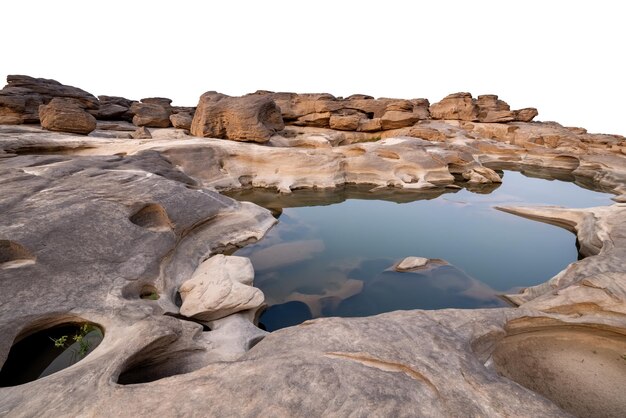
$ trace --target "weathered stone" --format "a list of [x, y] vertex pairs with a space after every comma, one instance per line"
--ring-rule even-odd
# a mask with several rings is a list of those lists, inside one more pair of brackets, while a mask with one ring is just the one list
[[174, 128], [190, 130], [193, 118], [192, 114], [186, 113], [176, 113], [171, 115], [170, 114], [170, 119], [171, 123]]
[[102, 95], [98, 97], [100, 105], [97, 114], [95, 115], [98, 120], [119, 120], [132, 121], [133, 114], [130, 111], [133, 101], [122, 97]]
[[358, 132], [376, 132], [382, 130], [382, 123], [381, 118], [375, 118], [371, 119], [361, 119], [357, 128]]
[[54, 98], [48, 104], [40, 106], [39, 115], [42, 127], [46, 130], [76, 133], [81, 134], [87, 134], [96, 129], [96, 121], [95, 117], [85, 111], [82, 103], [76, 99], [66, 98]]
[[145, 127], [146, 126], [141, 126], [131, 133], [131, 137], [135, 139], [151, 139], [152, 137], [150, 130]]
[[228, 139], [240, 141], [267, 142], [274, 133], [283, 129], [284, 125], [279, 108], [273, 100], [266, 95], [251, 95], [240, 97], [231, 97], [213, 92], [206, 92], [201, 97], [191, 125], [191, 134], [195, 136]]
[[538, 113], [537, 109], [533, 108], [525, 108], [516, 111], [515, 120], [522, 122], [529, 122], [533, 120], [538, 114]]
[[96, 113], [99, 106], [97, 98], [86, 91], [75, 87], [64, 85], [54, 80], [39, 78], [35, 78], [23, 75], [8, 75], [7, 84], [0, 92], [0, 124], [39, 123], [39, 106], [48, 103], [55, 97], [76, 99], [84, 109]]
[[435, 141], [440, 142], [445, 141], [447, 137], [445, 133], [441, 131], [436, 129], [423, 126], [415, 125], [408, 131], [407, 135], [412, 137], [424, 139], [430, 141]]
[[182, 284], [179, 290], [183, 303], [181, 307], [181, 314], [203, 321], [212, 321], [232, 314], [241, 311], [253, 309], [260, 307], [264, 300], [264, 295], [260, 290], [252, 286], [254, 275], [254, 271], [250, 260], [244, 257], [226, 256], [218, 254], [204, 262], [196, 269], [191, 278]]
[[359, 127], [362, 116], [359, 114], [353, 114], [351, 115], [335, 115], [331, 116], [329, 120], [329, 124], [331, 129], [350, 131], [356, 131]]
[[321, 128], [330, 127], [330, 119], [332, 115], [330, 112], [325, 112], [321, 113], [311, 113], [300, 117], [295, 121], [291, 124], [298, 126], [321, 127]]
[[407, 257], [402, 260], [395, 266], [395, 270], [400, 272], [413, 270], [418, 268], [423, 267], [429, 262], [429, 258], [420, 257], [416, 257], [410, 256], [412, 257]]
[[156, 103], [133, 103], [130, 110], [134, 115], [132, 120], [135, 125], [159, 128], [166, 128], [170, 126], [170, 120], [169, 118], [171, 111], [167, 109], [160, 104]]
[[407, 127], [414, 125], [419, 119], [413, 112], [392, 110], [387, 110], [381, 118], [382, 129], [385, 130], [395, 129]]
[[430, 106], [430, 114], [433, 119], [476, 121], [478, 120], [479, 112], [479, 107], [474, 101], [470, 93], [455, 93], [447, 96], [439, 102], [435, 103]]

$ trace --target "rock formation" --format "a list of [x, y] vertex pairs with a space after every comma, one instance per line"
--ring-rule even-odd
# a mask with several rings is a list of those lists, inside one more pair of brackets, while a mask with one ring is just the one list
[[96, 129], [96, 119], [85, 110], [83, 103], [76, 99], [56, 97], [47, 104], [40, 105], [39, 110], [39, 117], [43, 128], [49, 130], [75, 133], [82, 134], [87, 134]]
[[240, 97], [231, 97], [214, 92], [207, 92], [201, 96], [191, 126], [191, 133], [195, 136], [230, 139], [240, 141], [267, 142], [274, 133], [283, 129], [284, 125], [279, 108], [273, 100], [269, 97], [258, 95], [252, 95]]
[[39, 123], [39, 106], [48, 103], [55, 97], [75, 99], [82, 104], [83, 108], [89, 111], [97, 112], [99, 105], [97, 98], [83, 90], [75, 87], [64, 85], [54, 80], [18, 75], [8, 75], [7, 84], [0, 92], [0, 124]]
[[[61, 324], [89, 322], [100, 326], [106, 335], [96, 350], [70, 368], [21, 385], [0, 387], [0, 416], [73, 416], [106, 414], [113, 416], [264, 416], [522, 416], [625, 416], [626, 404], [620, 391], [626, 384], [626, 263], [626, 139], [618, 135], [595, 134], [549, 122], [531, 122], [535, 109], [512, 110], [496, 96], [451, 95], [430, 107], [427, 100], [374, 99], [360, 94], [343, 99], [326, 94], [258, 93], [237, 98], [210, 92], [202, 95], [188, 133], [183, 123], [194, 110], [172, 107], [168, 99], [145, 99], [140, 103], [101, 95], [99, 101], [82, 90], [41, 79], [10, 77], [8, 86], [0, 92], [0, 340], [0, 363], [6, 363], [13, 344], [29, 335]], [[334, 189], [347, 185], [368, 185], [368, 196], [402, 192], [406, 199], [463, 188], [480, 191], [500, 181], [500, 169], [524, 170], [546, 178], [568, 178], [580, 185], [616, 194], [614, 205], [587, 209], [502, 207], [504, 211], [564, 227], [576, 234], [581, 258], [544, 283], [505, 297], [515, 306], [473, 310], [399, 311], [369, 317], [318, 319], [268, 334], [255, 326], [256, 311], [263, 302], [262, 292], [252, 287], [249, 260], [221, 255], [260, 238], [276, 221], [266, 209], [220, 195], [220, 191], [259, 187], [280, 191], [286, 199], [294, 188]], [[142, 122], [151, 118], [175, 128], [150, 128], [151, 138], [127, 138], [136, 127], [127, 122], [131, 114]], [[71, 135], [21, 123], [38, 123], [41, 104], [41, 126], [87, 131], [93, 116], [105, 120], [87, 135]], [[289, 301], [319, 311], [322, 302], [300, 291]], [[410, 259], [414, 273], [392, 273], [401, 281], [436, 262]], [[354, 295], [364, 290], [347, 281], [336, 293]], [[307, 251], [320, 251], [320, 244], [303, 239]], [[273, 248], [278, 254], [297, 253], [298, 248]]]
[[183, 303], [180, 310], [181, 314], [201, 321], [208, 322], [225, 317], [237, 312], [255, 309], [261, 306], [264, 300], [263, 292], [252, 286], [254, 275], [254, 271], [250, 260], [242, 257], [226, 256], [218, 254], [201, 264], [189, 280], [183, 283], [179, 290]]

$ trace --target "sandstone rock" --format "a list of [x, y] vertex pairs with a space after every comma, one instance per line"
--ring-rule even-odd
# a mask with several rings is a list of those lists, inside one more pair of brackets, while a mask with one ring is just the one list
[[296, 121], [292, 122], [293, 125], [300, 126], [318, 127], [325, 128], [330, 127], [330, 119], [332, 115], [331, 112], [324, 112], [322, 113], [312, 113], [299, 117]]
[[472, 121], [477, 121], [479, 114], [479, 107], [474, 101], [470, 93], [455, 93], [447, 96], [439, 102], [435, 103], [430, 106], [430, 114], [433, 119], [446, 119]]
[[462, 173], [463, 178], [467, 180], [470, 183], [488, 184], [495, 183], [501, 183], [502, 180], [498, 174], [493, 170], [483, 166], [477, 166], [471, 168], [467, 170]]
[[161, 105], [163, 104], [153, 103], [135, 103], [131, 106], [130, 110], [134, 115], [132, 120], [135, 125], [159, 128], [166, 128], [170, 126], [170, 121], [169, 117], [172, 112]]
[[538, 113], [537, 109], [533, 108], [525, 108], [516, 111], [515, 120], [522, 122], [529, 122], [533, 120], [538, 114]]
[[41, 105], [39, 111], [39, 115], [42, 127], [46, 130], [67, 132], [83, 134], [87, 134], [96, 129], [96, 121], [95, 117], [85, 111], [82, 103], [76, 99], [66, 98], [54, 98], [46, 105]]
[[206, 92], [201, 97], [191, 125], [191, 134], [195, 136], [228, 139], [240, 141], [267, 142], [274, 133], [283, 129], [284, 125], [279, 108], [271, 98], [265, 95], [251, 95], [240, 97], [231, 97], [213, 92]]
[[359, 114], [353, 114], [351, 115], [335, 115], [331, 116], [329, 120], [329, 124], [331, 129], [350, 131], [356, 131], [359, 127], [362, 116]]
[[171, 115], [170, 114], [170, 119], [171, 123], [174, 128], [190, 130], [193, 118], [192, 114], [186, 113], [176, 113]]
[[407, 133], [407, 135], [412, 137], [426, 139], [424, 140], [440, 142], [445, 141], [447, 137], [445, 133], [437, 129], [416, 125], [411, 128]]
[[131, 137], [135, 139], [151, 139], [152, 137], [151, 132], [144, 126], [138, 128], [133, 132], [131, 133]]
[[419, 120], [417, 116], [412, 112], [393, 110], [387, 110], [381, 118], [382, 129], [385, 130], [395, 129], [412, 126]]
[[95, 115], [98, 120], [119, 120], [132, 121], [133, 114], [130, 112], [130, 108], [134, 102], [133, 101], [122, 97], [102, 95], [98, 97], [100, 105], [97, 114]]
[[254, 272], [251, 261], [245, 257], [227, 256], [218, 254], [204, 262], [198, 267], [191, 278], [182, 284], [179, 290], [183, 303], [181, 307], [181, 314], [190, 317], [203, 321], [211, 321], [222, 318], [237, 312], [260, 307], [264, 300], [264, 294], [258, 289], [253, 287]]
[[410, 256], [403, 259], [395, 266], [395, 270], [400, 272], [409, 271], [422, 267], [426, 266], [429, 261], [428, 258]]
[[8, 84], [0, 92], [0, 124], [39, 123], [39, 106], [50, 102], [54, 97], [69, 98], [77, 100], [85, 110], [96, 113], [99, 105], [97, 98], [86, 91], [75, 87], [64, 85], [54, 80], [39, 78], [35, 78], [23, 75], [8, 75], [7, 79]]
[[357, 131], [362, 132], [376, 132], [382, 130], [382, 123], [381, 118], [374, 118], [372, 119], [361, 119], [357, 128]]

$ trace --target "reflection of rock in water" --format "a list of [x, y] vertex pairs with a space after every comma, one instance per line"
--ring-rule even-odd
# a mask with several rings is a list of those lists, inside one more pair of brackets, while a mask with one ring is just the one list
[[482, 283], [468, 276], [454, 267], [448, 265], [424, 272], [399, 273], [391, 271], [385, 271], [372, 280], [366, 282], [362, 292], [341, 302], [333, 314], [339, 316], [364, 316], [397, 310], [457, 308], [472, 308], [506, 306], [496, 295], [494, 291]]
[[260, 327], [270, 332], [279, 329], [299, 324], [305, 321], [313, 318], [313, 317], [308, 307], [305, 303], [297, 301], [293, 301], [282, 304], [270, 306], [260, 317]]
[[324, 242], [320, 240], [303, 240], [299, 241], [287, 242], [273, 245], [273, 246], [261, 249], [251, 254], [250, 258], [256, 271], [275, 269], [300, 262], [306, 260], [312, 259], [316, 253], [324, 251]]

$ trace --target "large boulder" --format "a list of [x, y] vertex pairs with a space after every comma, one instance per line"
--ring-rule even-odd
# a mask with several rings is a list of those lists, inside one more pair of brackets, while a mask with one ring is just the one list
[[463, 92], [461, 93], [455, 93], [447, 96], [439, 102], [435, 103], [430, 106], [430, 114], [433, 119], [443, 119], [473, 121], [478, 121], [479, 109], [478, 105], [475, 102], [470, 93]]
[[285, 128], [281, 114], [281, 110], [270, 96], [255, 94], [239, 97], [232, 97], [214, 92], [207, 92], [201, 96], [191, 126], [191, 134], [195, 136], [228, 139], [239, 141], [267, 142], [274, 133]]
[[177, 113], [170, 115], [170, 122], [174, 128], [181, 129], [190, 130], [193, 117], [190, 113], [182, 112], [181, 113]]
[[180, 310], [182, 315], [206, 322], [222, 318], [237, 312], [258, 308], [264, 303], [264, 296], [262, 291], [252, 286], [254, 275], [254, 270], [249, 259], [244, 257], [218, 255], [212, 257], [200, 265], [189, 280], [183, 283], [179, 290], [183, 303]]
[[95, 116], [100, 120], [119, 120], [132, 121], [133, 114], [130, 109], [134, 101], [122, 97], [101, 95], [98, 97], [100, 104], [99, 110]]
[[42, 128], [53, 131], [58, 131], [82, 134], [87, 134], [96, 129], [96, 121], [95, 117], [86, 111], [82, 102], [76, 99], [70, 98], [54, 98], [48, 104], [39, 106], [39, 116]]
[[132, 121], [136, 126], [142, 126], [160, 128], [166, 128], [170, 126], [170, 120], [169, 118], [172, 112], [168, 102], [155, 98], [160, 100], [155, 100], [148, 98], [150, 99], [142, 99], [140, 103], [134, 103], [129, 110], [134, 114]]
[[80, 103], [82, 107], [91, 113], [96, 113], [99, 106], [98, 98], [89, 93], [76, 87], [64, 85], [55, 80], [31, 77], [24, 75], [10, 75], [6, 77], [8, 84], [0, 92], [0, 124], [39, 123], [39, 105], [47, 104], [55, 97], [69, 98], [74, 99]]

